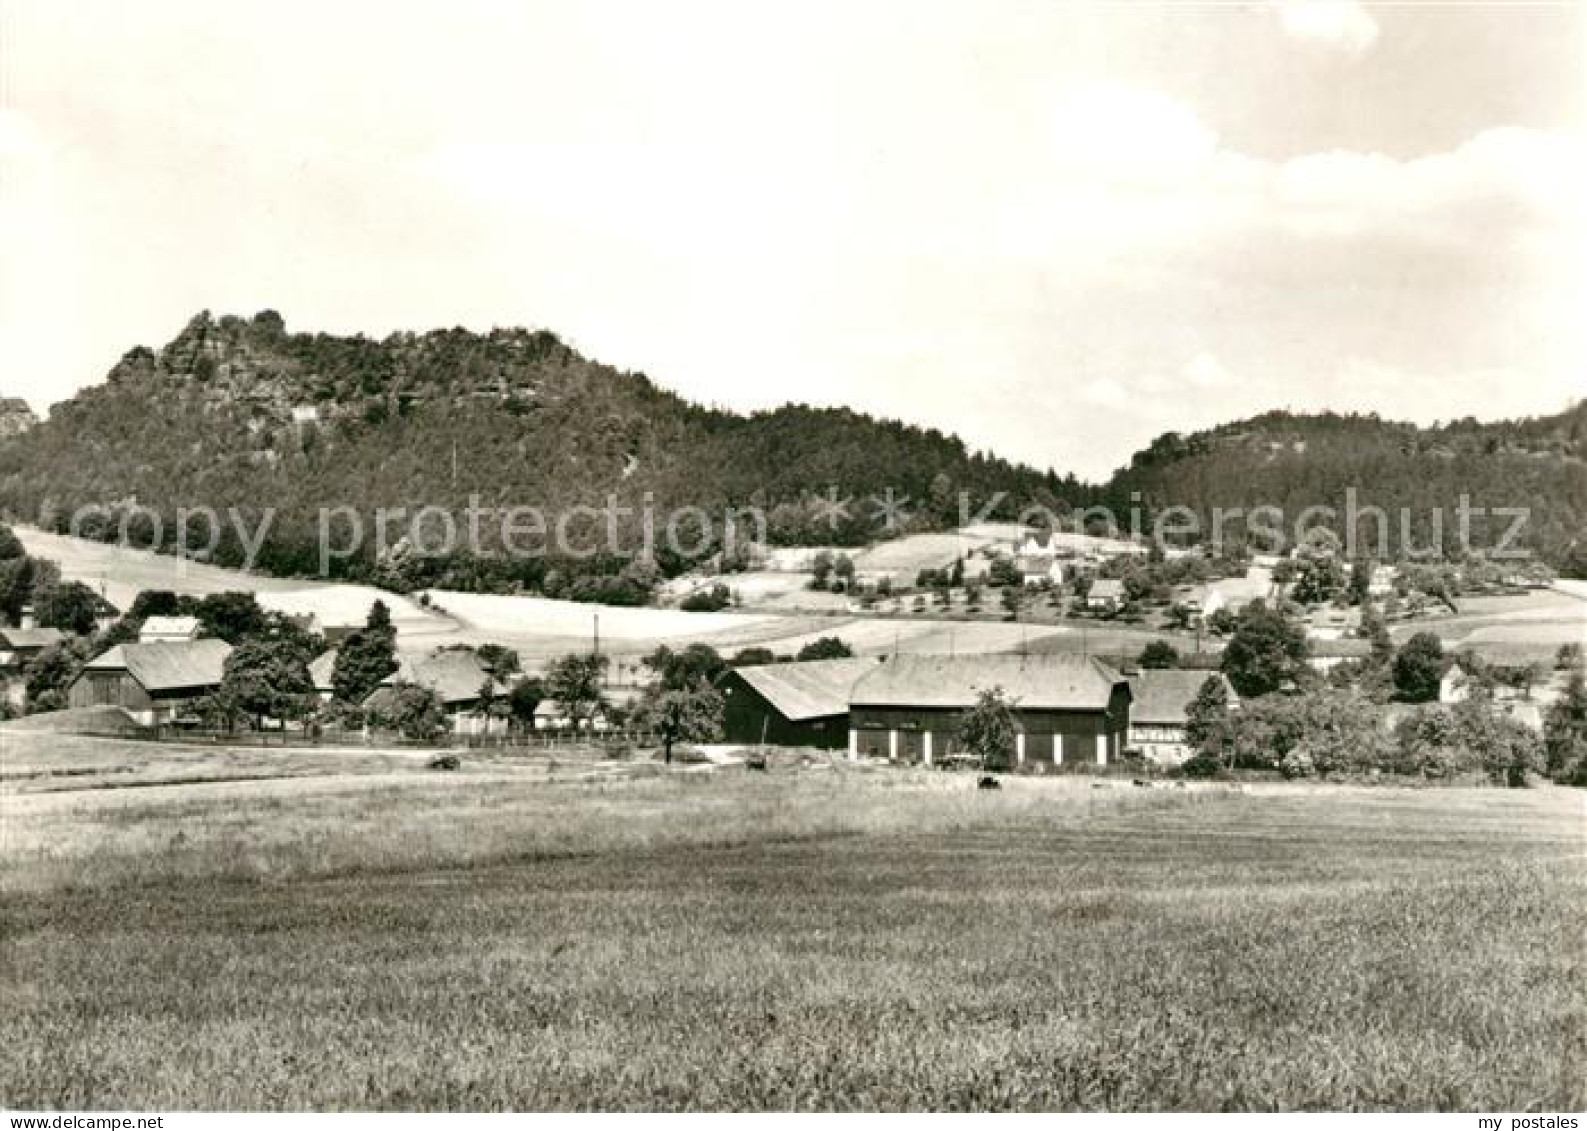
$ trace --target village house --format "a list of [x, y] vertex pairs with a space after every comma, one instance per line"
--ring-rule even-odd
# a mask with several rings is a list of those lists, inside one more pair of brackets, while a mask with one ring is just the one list
[[309, 666], [309, 672], [316, 696], [323, 702], [330, 702], [334, 697], [334, 688], [333, 675], [338, 653], [338, 649], [330, 649], [314, 659]]
[[423, 657], [399, 657], [397, 670], [383, 680], [382, 685], [365, 700], [365, 707], [377, 709], [392, 696], [395, 684], [410, 684], [431, 690], [440, 702], [453, 734], [469, 736], [494, 735], [507, 732], [508, 720], [503, 716], [487, 711], [487, 697], [493, 699], [505, 695], [509, 689], [496, 680], [472, 650], [445, 649]]
[[1132, 695], [1127, 745], [1154, 763], [1163, 766], [1177, 766], [1193, 753], [1186, 737], [1189, 707], [1209, 679], [1221, 681], [1231, 705], [1238, 702], [1237, 694], [1224, 675], [1204, 670], [1146, 669], [1128, 678]]
[[[555, 699], [543, 699], [537, 705], [534, 712], [533, 724], [536, 731], [559, 732], [572, 730], [576, 722], [564, 704]], [[577, 721], [578, 730], [600, 732], [610, 729], [610, 724], [604, 712], [597, 707], [592, 714]]]
[[1057, 586], [1063, 583], [1065, 576], [1064, 562], [1050, 552], [1039, 553], [1022, 553], [1014, 559], [1015, 567], [1026, 587], [1036, 587], [1046, 583]]
[[0, 626], [0, 673], [19, 672], [35, 657], [46, 648], [63, 640], [66, 636], [61, 630], [53, 627], [39, 628], [13, 628]]
[[14, 708], [21, 709], [26, 703], [25, 669], [29, 663], [45, 649], [64, 639], [64, 633], [56, 628], [12, 628], [0, 626], [0, 696]]
[[1039, 542], [1033, 537], [1027, 539], [1019, 548], [1021, 552], [1043, 550], [1061, 557], [1088, 557], [1100, 560], [1122, 556], [1145, 557], [1150, 553], [1149, 547], [1143, 543], [1122, 538], [1112, 538], [1067, 531], [1052, 531], [1047, 534], [1045, 543]]
[[151, 726], [182, 719], [197, 701], [220, 687], [226, 661], [233, 649], [225, 641], [211, 638], [186, 641], [138, 642], [119, 645], [87, 663], [68, 693], [69, 707], [119, 706], [141, 724]]
[[866, 658], [839, 659], [758, 665], [733, 669], [724, 675], [720, 687], [724, 700], [724, 734], [728, 742], [842, 749], [849, 741], [849, 696], [857, 680], [876, 668], [878, 660]]
[[1456, 662], [1447, 669], [1441, 678], [1439, 687], [1438, 702], [1445, 704], [1454, 704], [1468, 699], [1479, 686], [1479, 680], [1461, 664]]
[[139, 643], [188, 642], [198, 639], [200, 630], [200, 620], [194, 616], [151, 616], [145, 619], [139, 630]]
[[1118, 579], [1103, 578], [1093, 582], [1086, 595], [1086, 607], [1093, 610], [1108, 611], [1116, 611], [1124, 605], [1126, 597], [1123, 581]]
[[850, 695], [849, 757], [867, 756], [929, 765], [957, 751], [959, 725], [981, 692], [1000, 687], [1011, 703], [1017, 728], [1014, 768], [1038, 770], [1108, 765], [1119, 759], [1128, 730], [1131, 695], [1127, 679], [1095, 658], [1071, 654], [994, 654], [973, 656], [907, 655], [890, 658], [857, 681]]
[[1252, 565], [1243, 577], [1221, 579], [1209, 582], [1196, 588], [1186, 603], [1205, 617], [1211, 617], [1222, 609], [1236, 615], [1247, 605], [1256, 600], [1265, 600], [1272, 596], [1274, 588], [1270, 569]]

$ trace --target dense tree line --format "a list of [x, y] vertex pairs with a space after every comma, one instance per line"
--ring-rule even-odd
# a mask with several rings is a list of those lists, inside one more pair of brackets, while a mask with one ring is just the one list
[[[1392, 560], [1430, 551], [1454, 559], [1462, 551], [1456, 508], [1464, 495], [1474, 508], [1525, 507], [1529, 513], [1516, 543], [1568, 575], [1587, 577], [1587, 440], [1587, 402], [1556, 415], [1488, 423], [1467, 419], [1427, 428], [1368, 415], [1271, 413], [1191, 435], [1166, 433], [1137, 455], [1102, 489], [1101, 500], [1123, 515], [1134, 505], [1150, 515], [1171, 506], [1189, 507], [1208, 530], [1213, 509], [1280, 507], [1292, 524], [1308, 506], [1332, 506], [1342, 513], [1322, 526], [1343, 537], [1347, 492], [1354, 489], [1358, 508], [1381, 507], [1389, 516], [1383, 542], [1374, 519], [1358, 523], [1356, 553]], [[1470, 543], [1493, 548], [1504, 536], [1512, 520], [1491, 514], [1472, 518]], [[1226, 537], [1238, 543], [1251, 532], [1242, 519], [1226, 526]], [[1316, 578], [1331, 590], [1344, 579]]]
[[[890, 490], [909, 500], [910, 529], [935, 529], [957, 522], [959, 490], [979, 500], [1010, 492], [994, 513], [1008, 518], [1029, 502], [1055, 503], [1082, 490], [1078, 483], [969, 450], [954, 436], [843, 410], [794, 405], [746, 416], [695, 406], [644, 378], [588, 360], [544, 330], [394, 334], [384, 340], [287, 333], [278, 315], [266, 312], [252, 319], [197, 317], [163, 350], [131, 350], [102, 383], [55, 407], [47, 422], [0, 448], [0, 508], [60, 530], [87, 504], [108, 507], [81, 528], [86, 535], [175, 550], [177, 507], [212, 507], [226, 519], [218, 532], [195, 520], [182, 541], [221, 564], [240, 565], [267, 506], [276, 511], [256, 564], [272, 574], [305, 575], [317, 572], [320, 508], [347, 507], [364, 517], [366, 544], [358, 554], [331, 562], [333, 574], [401, 587], [522, 588], [577, 599], [627, 603], [644, 601], [655, 583], [723, 545], [727, 508], [760, 508], [770, 542], [863, 544], [887, 532], [864, 499]], [[437, 507], [459, 517], [471, 506], [537, 508], [552, 522], [565, 514], [572, 552], [494, 559], [470, 552], [378, 554], [369, 528], [375, 509]], [[657, 530], [654, 564], [636, 565], [629, 555], [644, 545], [641, 512], [648, 500], [662, 523], [676, 507], [702, 508], [679, 522], [680, 553]], [[607, 543], [607, 520], [576, 509], [605, 506], [609, 497], [634, 512], [620, 521], [617, 554]], [[480, 523], [480, 549], [500, 550], [500, 521]], [[399, 528], [412, 545], [434, 546], [434, 532]], [[553, 532], [516, 541], [540, 551]], [[840, 512], [823, 503], [831, 498], [856, 500]], [[761, 534], [747, 518], [740, 538]], [[225, 516], [236, 507], [244, 532]]]

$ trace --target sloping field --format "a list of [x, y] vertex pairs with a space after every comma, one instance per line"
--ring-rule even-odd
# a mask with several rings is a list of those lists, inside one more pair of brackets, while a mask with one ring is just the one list
[[924, 618], [772, 613], [694, 613], [671, 609], [607, 607], [527, 596], [500, 596], [434, 590], [432, 599], [461, 625], [445, 638], [479, 643], [492, 640], [512, 645], [526, 657], [540, 659], [590, 647], [598, 614], [602, 650], [614, 654], [643, 654], [663, 644], [676, 648], [700, 641], [725, 652], [758, 645], [780, 653], [796, 653], [801, 646], [824, 636], [839, 636], [859, 653], [875, 655], [893, 652], [997, 652], [1056, 645], [1057, 640], [1074, 634], [1073, 629], [986, 621], [938, 621]]
[[859, 570], [896, 570], [908, 573], [927, 568], [942, 568], [950, 565], [955, 560], [993, 539], [972, 537], [958, 533], [937, 533], [912, 535], [878, 544], [853, 556], [855, 564]]
[[1393, 634], [1398, 642], [1419, 631], [1435, 632], [1449, 651], [1471, 648], [1487, 659], [1508, 663], [1550, 661], [1560, 644], [1587, 642], [1587, 601], [1581, 594], [1587, 591], [1587, 583], [1562, 581], [1552, 589], [1510, 596], [1462, 598], [1459, 602], [1461, 613], [1429, 622], [1396, 625]]
[[59, 535], [19, 526], [14, 531], [30, 554], [57, 562], [65, 579], [81, 581], [105, 595], [118, 609], [126, 610], [142, 590], [165, 590], [199, 597], [225, 591], [252, 591], [264, 607], [292, 614], [314, 613], [323, 624], [362, 624], [374, 599], [385, 601], [401, 634], [422, 635], [444, 631], [450, 626], [409, 599], [368, 586], [278, 578], [194, 562], [152, 552]]

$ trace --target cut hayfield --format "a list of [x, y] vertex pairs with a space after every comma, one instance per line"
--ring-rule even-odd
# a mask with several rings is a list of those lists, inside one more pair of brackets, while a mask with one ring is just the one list
[[512, 787], [443, 775], [355, 795], [153, 802], [117, 812], [7, 816], [31, 843], [63, 846], [55, 859], [7, 852], [6, 961], [0, 968], [0, 1102], [11, 1107], [206, 1109], [793, 1109], [838, 1108], [1581, 1110], [1587, 1026], [1582, 939], [1587, 928], [1582, 795], [1562, 790], [1166, 790], [1013, 779], [992, 793], [957, 775], [716, 771], [613, 784]]

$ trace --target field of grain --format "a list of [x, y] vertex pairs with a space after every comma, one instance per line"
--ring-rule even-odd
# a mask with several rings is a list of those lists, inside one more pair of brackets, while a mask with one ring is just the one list
[[1583, 795], [1563, 790], [1155, 789], [1022, 779], [990, 794], [953, 775], [855, 770], [825, 764], [564, 782], [436, 774], [373, 778], [364, 788], [279, 796], [242, 781], [217, 798], [154, 790], [92, 790], [32, 811], [6, 796], [0, 1103], [10, 1107], [305, 1108], [544, 1108], [1581, 1109], [1587, 1038]]

